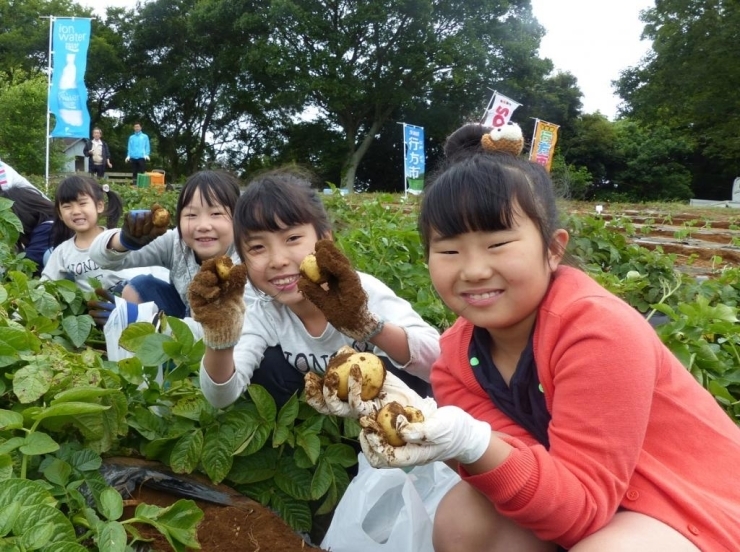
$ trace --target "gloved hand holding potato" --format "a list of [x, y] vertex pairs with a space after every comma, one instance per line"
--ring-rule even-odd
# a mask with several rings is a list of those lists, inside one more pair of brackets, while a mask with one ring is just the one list
[[357, 419], [365, 415], [375, 414], [387, 404], [395, 401], [401, 404], [410, 406], [424, 412], [434, 405], [433, 399], [423, 399], [395, 375], [386, 371], [380, 359], [371, 353], [359, 353], [346, 346], [339, 350], [330, 363], [324, 378], [309, 372], [305, 377], [306, 402], [321, 413]]
[[371, 465], [376, 468], [387, 467], [406, 467], [453, 459], [463, 464], [470, 464], [481, 458], [489, 447], [492, 431], [489, 424], [474, 418], [463, 410], [455, 406], [448, 406], [432, 409], [428, 408], [421, 419], [418, 413], [400, 404], [389, 406], [384, 413], [383, 409], [376, 415], [363, 416], [359, 421], [363, 429], [360, 435], [360, 441], [363, 452]]
[[202, 325], [204, 333], [204, 342], [210, 349], [226, 349], [236, 345], [241, 335], [246, 308], [243, 296], [247, 278], [246, 266], [242, 264], [235, 265], [229, 256], [206, 260], [188, 287], [188, 298], [194, 320]]
[[165, 208], [156, 203], [148, 210], [144, 209], [130, 211], [126, 213], [119, 238], [121, 245], [129, 250], [136, 250], [140, 249], [167, 231], [170, 221], [170, 214]]
[[368, 311], [368, 297], [361, 284], [359, 276], [347, 258], [336, 246], [332, 240], [324, 239], [316, 242], [315, 253], [306, 257], [300, 266], [301, 277], [298, 282], [298, 287], [305, 297], [321, 311], [332, 326], [345, 335], [357, 341], [368, 341], [383, 329], [383, 320]]

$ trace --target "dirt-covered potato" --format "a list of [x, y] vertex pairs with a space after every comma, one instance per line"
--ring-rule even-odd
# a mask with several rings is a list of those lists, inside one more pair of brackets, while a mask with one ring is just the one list
[[322, 279], [319, 267], [315, 256], [312, 252], [303, 259], [299, 267], [300, 272], [308, 279], [315, 283], [322, 283]]
[[169, 225], [170, 219], [170, 214], [166, 209], [162, 208], [157, 208], [154, 212], [152, 216], [152, 224], [157, 227], [165, 227]]
[[402, 446], [406, 443], [396, 429], [396, 420], [399, 415], [404, 415], [410, 423], [424, 422], [423, 412], [413, 407], [407, 406], [403, 406], [399, 403], [394, 401], [387, 404], [376, 414], [376, 421], [382, 430], [385, 437], [388, 443], [393, 446]]
[[233, 266], [233, 260], [228, 256], [223, 256], [217, 259], [215, 264], [216, 270], [218, 276], [221, 281], [227, 281], [230, 273]]
[[348, 384], [350, 371], [353, 365], [358, 365], [362, 378], [362, 388], [361, 397], [363, 401], [372, 400], [378, 396], [382, 388], [386, 375], [385, 367], [379, 357], [371, 353], [364, 352], [360, 353], [354, 352], [350, 354], [342, 353], [342, 348], [329, 364], [326, 374], [336, 373], [338, 380], [337, 396], [345, 402], [348, 398]]

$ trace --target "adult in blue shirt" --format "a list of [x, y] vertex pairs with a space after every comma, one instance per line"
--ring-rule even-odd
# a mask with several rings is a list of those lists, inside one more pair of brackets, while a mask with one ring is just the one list
[[138, 174], [146, 172], [146, 162], [150, 160], [150, 145], [149, 138], [146, 134], [142, 132], [140, 122], [135, 122], [133, 127], [135, 132], [129, 137], [128, 144], [126, 162], [131, 162], [133, 179], [132, 185], [136, 185]]

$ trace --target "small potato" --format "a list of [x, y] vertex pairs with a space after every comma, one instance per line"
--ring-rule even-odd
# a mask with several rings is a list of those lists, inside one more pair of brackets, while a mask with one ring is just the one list
[[412, 423], [424, 422], [423, 412], [413, 407], [408, 406], [404, 407], [399, 403], [394, 401], [387, 404], [376, 414], [376, 421], [382, 430], [385, 437], [388, 443], [393, 446], [402, 446], [406, 443], [396, 429], [396, 423], [398, 415], [403, 415]]
[[233, 266], [233, 262], [231, 258], [227, 256], [222, 256], [216, 261], [215, 265], [216, 271], [218, 276], [221, 281], [227, 281], [230, 273]]
[[307, 278], [313, 282], [318, 284], [322, 283], [322, 279], [315, 255], [311, 253], [303, 259], [299, 267], [300, 272]]
[[152, 216], [152, 224], [157, 227], [165, 227], [169, 225], [170, 219], [170, 215], [168, 211], [164, 208], [160, 208], [155, 210]]
[[327, 375], [334, 371], [338, 378], [337, 396], [344, 401], [348, 401], [348, 385], [350, 370], [355, 364], [359, 367], [362, 378], [362, 388], [361, 397], [363, 401], [372, 400], [379, 395], [386, 377], [386, 371], [382, 361], [374, 354], [365, 352], [361, 353], [343, 354], [337, 354], [327, 368]]

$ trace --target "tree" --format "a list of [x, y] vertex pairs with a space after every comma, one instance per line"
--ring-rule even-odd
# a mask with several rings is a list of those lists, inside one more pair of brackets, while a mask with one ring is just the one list
[[[20, 173], [27, 174], [44, 175], [46, 168], [46, 117], [48, 82], [46, 75], [37, 73], [30, 75], [14, 71], [14, 79], [20, 81], [18, 84], [4, 84], [0, 78], [0, 157]], [[64, 162], [58, 144], [50, 153], [50, 167], [52, 171], [59, 170]]]
[[702, 197], [728, 198], [732, 178], [740, 173], [740, 135], [737, 131], [740, 108], [740, 59], [738, 52], [740, 21], [740, 3], [729, 0], [663, 0], [642, 14], [645, 25], [644, 36], [653, 41], [653, 52], [639, 65], [624, 72], [616, 85], [625, 103], [625, 114], [648, 125], [660, 123], [685, 140], [689, 140], [696, 155], [685, 163], [693, 170], [695, 192]]
[[[258, 13], [271, 33], [256, 45], [263, 67], [260, 74], [262, 81], [278, 82], [300, 102], [296, 106], [298, 113], [308, 108], [316, 110], [333, 126], [341, 130], [344, 138], [342, 186], [353, 190], [358, 166], [383, 127], [401, 107], [424, 102], [444, 89], [450, 101], [459, 103], [457, 124], [477, 105], [480, 111], [490, 95], [489, 88], [530, 75], [543, 76], [543, 66], [536, 53], [543, 30], [532, 17], [528, 1], [471, 0], [379, 0], [372, 2], [357, 2], [349, 0], [289, 0], [262, 4], [263, 10]], [[437, 107], [427, 102], [426, 109], [433, 112]], [[255, 13], [244, 10], [252, 18]]]

